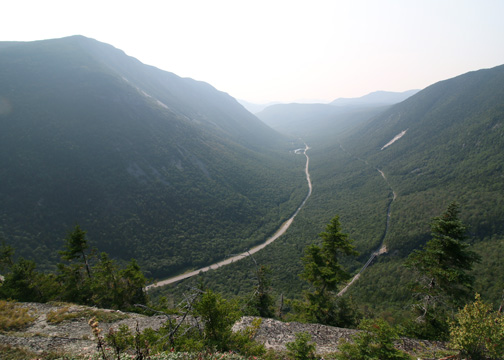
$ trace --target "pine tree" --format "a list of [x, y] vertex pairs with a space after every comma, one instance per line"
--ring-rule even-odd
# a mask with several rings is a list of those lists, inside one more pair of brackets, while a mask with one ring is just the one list
[[61, 251], [59, 252], [63, 260], [71, 261], [75, 259], [81, 258], [85, 266], [86, 271], [88, 278], [91, 278], [90, 268], [86, 251], [89, 247], [86, 238], [86, 232], [81, 229], [79, 225], [76, 225], [73, 231], [66, 236], [65, 240], [65, 244], [66, 250]]
[[0, 249], [0, 271], [4, 272], [3, 271], [10, 268], [14, 265], [14, 259], [13, 261], [15, 251], [13, 247], [9, 245], [6, 245], [5, 240], [1, 237], [1, 233], [0, 235], [1, 242]]
[[119, 272], [119, 275], [121, 287], [122, 300], [123, 302], [122, 306], [127, 307], [131, 307], [136, 304], [147, 304], [147, 295], [144, 287], [147, 285], [147, 280], [140, 268], [140, 267], [135, 259], [131, 259], [131, 260], [127, 267]]
[[60, 300], [82, 304], [91, 304], [92, 293], [91, 288], [92, 276], [89, 262], [91, 256], [87, 251], [89, 247], [86, 237], [86, 232], [81, 229], [77, 224], [72, 231], [68, 233], [64, 241], [65, 250], [59, 252], [64, 263], [57, 264], [58, 270], [58, 279], [61, 287]]
[[353, 336], [353, 343], [343, 339], [338, 345], [339, 352], [335, 355], [337, 360], [374, 360], [407, 360], [412, 358], [408, 354], [395, 348], [394, 343], [399, 337], [397, 330], [382, 319], [365, 319], [359, 325], [359, 329], [362, 330]]
[[271, 270], [269, 267], [263, 265], [257, 266], [256, 273], [256, 277], [257, 283], [254, 288], [254, 292], [252, 298], [247, 305], [247, 313], [254, 316], [258, 316], [268, 318], [274, 317], [274, 313], [273, 309], [274, 301], [271, 295], [271, 290], [270, 286], [271, 282], [270, 278]]
[[350, 274], [342, 267], [338, 260], [341, 255], [357, 255], [351, 240], [348, 239], [348, 235], [341, 232], [341, 228], [339, 217], [335, 216], [326, 227], [326, 231], [319, 234], [319, 236], [323, 241], [321, 246], [315, 244], [309, 245], [305, 251], [306, 255], [302, 259], [304, 266], [304, 271], [300, 274], [301, 278], [305, 279], [314, 287], [314, 291], [305, 293], [305, 296], [308, 302], [306, 310], [308, 316], [308, 320], [314, 320], [320, 323], [331, 325], [338, 325], [335, 321], [335, 317], [336, 306], [333, 292], [337, 290], [338, 286], [350, 278]]
[[204, 342], [207, 348], [214, 348], [220, 351], [226, 351], [230, 350], [232, 335], [232, 325], [237, 321], [240, 316], [236, 309], [234, 304], [222, 298], [222, 296], [208, 289], [202, 294], [200, 300], [194, 303], [194, 315], [199, 316], [204, 326], [203, 332]]
[[459, 205], [453, 201], [442, 215], [433, 219], [431, 226], [431, 238], [422, 249], [413, 251], [408, 258], [405, 265], [414, 270], [417, 276], [413, 290], [418, 301], [415, 305], [415, 310], [418, 314], [417, 322], [427, 325], [424, 335], [438, 336], [447, 334], [447, 326], [446, 317], [458, 307], [462, 305], [467, 301], [472, 290], [473, 278], [469, 273], [474, 263], [480, 261], [480, 256], [469, 248], [469, 244], [465, 243], [467, 228], [459, 218]]
[[307, 247], [305, 256], [302, 260], [304, 264], [304, 270], [301, 274], [301, 277], [309, 282], [321, 292], [330, 291], [335, 291], [340, 284], [350, 278], [350, 274], [344, 269], [338, 261], [339, 255], [357, 255], [351, 240], [348, 239], [348, 235], [341, 232], [341, 227], [339, 217], [335, 216], [326, 227], [326, 231], [319, 234], [322, 239], [322, 245], [320, 246], [313, 244]]
[[0, 281], [0, 298], [9, 299], [20, 301], [44, 302], [52, 298], [58, 291], [54, 275], [41, 273], [36, 270], [36, 263], [32, 260], [28, 260], [21, 257], [14, 261], [14, 249], [3, 241], [0, 247], [0, 269], [5, 276]]

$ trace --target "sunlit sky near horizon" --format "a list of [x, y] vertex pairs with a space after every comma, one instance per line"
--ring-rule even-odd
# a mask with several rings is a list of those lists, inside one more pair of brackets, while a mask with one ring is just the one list
[[256, 103], [279, 102], [328, 102], [340, 97], [358, 97], [377, 90], [400, 91], [423, 88], [433, 83], [470, 71], [504, 64], [504, 0], [351, 0], [347, 1], [329, 0], [289, 1], [265, 0], [167, 0], [163, 1], [95, 0], [31, 1], [17, 0], [0, 3], [0, 41], [29, 41], [63, 37], [80, 34], [110, 44], [145, 63], [182, 76], [204, 81], [236, 98]]

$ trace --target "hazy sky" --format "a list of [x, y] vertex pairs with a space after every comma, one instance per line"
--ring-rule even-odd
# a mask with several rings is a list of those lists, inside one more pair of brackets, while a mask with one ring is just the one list
[[0, 40], [26, 41], [61, 37], [79, 34], [111, 44], [143, 62], [182, 76], [205, 81], [237, 98], [258, 103], [273, 101], [330, 101], [340, 97], [358, 97], [377, 90], [400, 91], [425, 87], [435, 82], [470, 71], [504, 64], [504, 0], [350, 0], [346, 1], [332, 0], [281, 1], [273, 0], [165, 0], [161, 1], [69, 0], [2, 0], [0, 4]]

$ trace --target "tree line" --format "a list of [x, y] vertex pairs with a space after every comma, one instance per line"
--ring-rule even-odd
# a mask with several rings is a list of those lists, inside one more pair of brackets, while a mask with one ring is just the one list
[[57, 264], [57, 270], [53, 272], [38, 272], [35, 261], [22, 258], [14, 259], [15, 252], [13, 248], [3, 242], [0, 248], [0, 271], [5, 274], [0, 287], [0, 298], [28, 302], [61, 301], [87, 305], [118, 309], [131, 309], [134, 304], [147, 304], [147, 296], [144, 289], [147, 281], [135, 259], [131, 260], [123, 269], [105, 252], [98, 254], [96, 249], [90, 249], [86, 236], [86, 232], [76, 225], [74, 229], [68, 233], [64, 240], [64, 249], [59, 252], [61, 262]]

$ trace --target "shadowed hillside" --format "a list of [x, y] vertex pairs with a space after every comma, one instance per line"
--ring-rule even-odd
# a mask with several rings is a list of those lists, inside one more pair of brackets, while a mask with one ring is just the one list
[[87, 231], [91, 244], [121, 259], [137, 258], [145, 269], [155, 276], [164, 276], [185, 269], [209, 263], [261, 241], [295, 210], [304, 195], [303, 159], [288, 151], [297, 147], [245, 110], [235, 99], [205, 83], [183, 78], [141, 63], [109, 45], [81, 36], [25, 43], [0, 43], [0, 203], [0, 229], [7, 242], [15, 246], [18, 254], [44, 262], [46, 267], [58, 259], [54, 249], [59, 249], [67, 231], [77, 223]]

